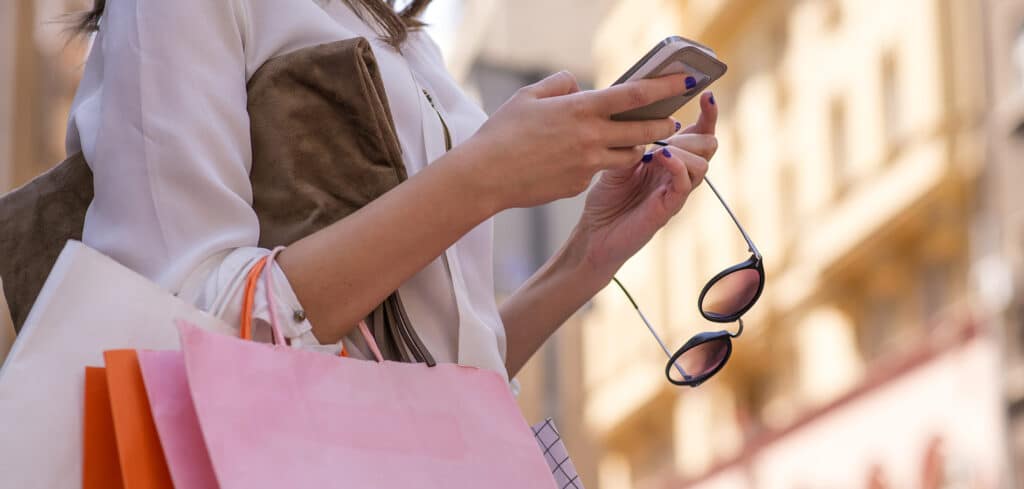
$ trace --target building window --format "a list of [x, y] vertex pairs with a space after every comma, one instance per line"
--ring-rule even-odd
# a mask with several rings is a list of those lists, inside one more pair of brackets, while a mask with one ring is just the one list
[[870, 470], [868, 474], [867, 485], [866, 483], [868, 489], [888, 489], [890, 486], [888, 479], [882, 467], [876, 464]]
[[774, 19], [766, 34], [769, 49], [763, 54], [763, 59], [768, 62], [768, 66], [780, 68], [789, 50], [789, 19], [785, 17]]
[[919, 272], [918, 284], [922, 318], [926, 324], [930, 324], [948, 303], [950, 299], [951, 282], [953, 278], [948, 264], [940, 262], [924, 264]]
[[884, 356], [895, 349], [895, 340], [899, 333], [899, 318], [900, 314], [898, 300], [893, 297], [872, 297], [864, 304], [863, 317], [859, 333], [860, 348], [862, 356], [870, 362]]
[[824, 0], [823, 22], [826, 29], [830, 31], [835, 31], [842, 24], [842, 8], [839, 0]]
[[921, 485], [922, 489], [941, 489], [954, 486], [951, 480], [944, 450], [944, 444], [942, 439], [938, 437], [933, 437], [929, 443], [923, 460], [922, 469]]
[[791, 97], [790, 86], [786, 79], [781, 74], [777, 74], [774, 80], [777, 116], [780, 120], [786, 116], [790, 107]]
[[891, 151], [896, 148], [903, 131], [902, 113], [900, 106], [898, 68], [895, 55], [890, 52], [883, 57], [881, 79], [881, 94], [884, 136]]
[[836, 197], [841, 197], [849, 188], [851, 181], [851, 172], [849, 166], [846, 115], [845, 104], [840, 100], [834, 100], [830, 107], [829, 122], [829, 137], [830, 153]]

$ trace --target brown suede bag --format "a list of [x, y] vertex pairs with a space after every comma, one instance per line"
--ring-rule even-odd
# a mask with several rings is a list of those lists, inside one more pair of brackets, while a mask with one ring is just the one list
[[[345, 217], [408, 178], [383, 86], [369, 42], [361, 37], [302, 49], [267, 61], [254, 75], [247, 86], [253, 160], [250, 176], [260, 229], [259, 245], [268, 248], [289, 244]], [[0, 198], [0, 274], [15, 328], [19, 330], [66, 240], [81, 238], [85, 212], [93, 197], [92, 173], [81, 153], [76, 153], [49, 171]], [[391, 360], [435, 363], [411, 326], [396, 290], [371, 315], [371, 326], [384, 356]]]

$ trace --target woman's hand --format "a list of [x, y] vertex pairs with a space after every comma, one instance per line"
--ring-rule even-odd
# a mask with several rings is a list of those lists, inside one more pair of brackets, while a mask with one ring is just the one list
[[481, 196], [493, 202], [496, 211], [512, 207], [528, 207], [579, 194], [588, 187], [596, 173], [603, 170], [630, 171], [643, 155], [643, 145], [671, 136], [677, 129], [675, 121], [668, 118], [654, 121], [622, 122], [611, 120], [609, 116], [686, 92], [685, 76], [679, 75], [626, 83], [601, 90], [581, 92], [573, 76], [567, 72], [561, 72], [520, 90], [494, 114], [475, 135], [453, 151], [472, 151], [470, 174], [476, 184], [482, 184]]
[[714, 135], [718, 109], [710, 92], [700, 98], [701, 114], [698, 122], [667, 140], [669, 146], [658, 148], [633, 164], [605, 171], [587, 196], [584, 212], [573, 238], [582, 240], [587, 263], [600, 276], [608, 279], [630, 257], [642, 248], [682, 207], [691, 191], [700, 184], [708, 168], [708, 162], [717, 149], [717, 140]]

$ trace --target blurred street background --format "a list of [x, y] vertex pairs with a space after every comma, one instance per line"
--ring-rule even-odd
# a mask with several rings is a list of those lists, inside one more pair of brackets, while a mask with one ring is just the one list
[[[664, 378], [665, 357], [621, 293], [609, 287], [580, 311], [537, 355], [520, 376], [522, 409], [530, 422], [553, 416], [589, 489], [746, 488], [783, 489], [1024, 488], [1024, 0], [435, 0], [426, 17], [454, 76], [490, 113], [520, 87], [562, 69], [572, 70], [585, 88], [606, 87], [660, 39], [677, 34], [708, 44], [730, 68], [713, 88], [722, 111], [718, 128], [721, 147], [708, 172], [766, 257], [767, 287], [723, 372], [697, 390], [672, 386]], [[87, 46], [66, 42], [54, 18], [85, 6], [84, 0], [0, 0], [0, 191], [12, 189], [62, 159], [66, 117]], [[695, 307], [702, 284], [719, 271], [748, 257], [743, 239], [705, 185], [694, 193], [683, 212], [619, 273], [659, 332], [676, 347], [696, 332], [723, 328], [702, 320]], [[556, 250], [572, 228], [582, 204], [579, 198], [498, 215], [495, 267], [499, 299], [511, 293]], [[687, 123], [697, 115], [689, 107], [676, 116]]]

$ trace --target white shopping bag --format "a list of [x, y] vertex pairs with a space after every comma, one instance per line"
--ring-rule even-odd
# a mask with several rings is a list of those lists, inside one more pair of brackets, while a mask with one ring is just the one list
[[82, 479], [82, 427], [85, 365], [103, 365], [102, 351], [122, 348], [139, 349], [179, 349], [175, 319], [183, 319], [210, 330], [234, 334], [233, 328], [171, 295], [155, 284], [79, 242], [69, 241], [60, 255], [0, 370], [0, 487], [25, 489], [80, 488]]

